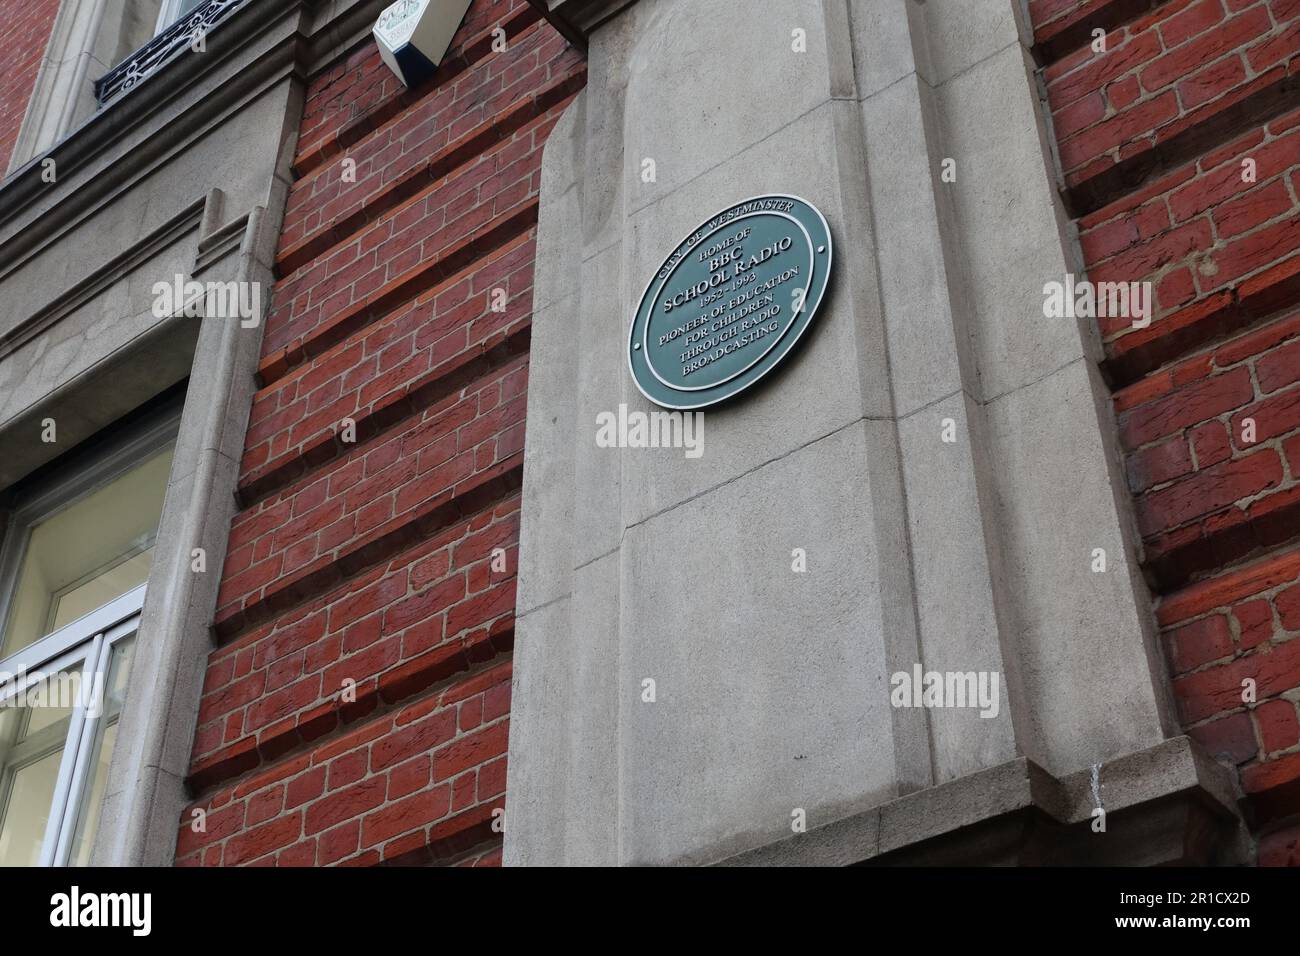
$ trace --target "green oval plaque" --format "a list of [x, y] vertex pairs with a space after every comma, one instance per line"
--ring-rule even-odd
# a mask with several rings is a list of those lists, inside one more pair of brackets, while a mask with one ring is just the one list
[[628, 348], [629, 367], [640, 392], [662, 407], [686, 410], [713, 405], [744, 391], [783, 361], [811, 324], [829, 282], [833, 242], [825, 219], [813, 205], [795, 196], [771, 194], [745, 200], [717, 213], [679, 243], [648, 282], [631, 325]]

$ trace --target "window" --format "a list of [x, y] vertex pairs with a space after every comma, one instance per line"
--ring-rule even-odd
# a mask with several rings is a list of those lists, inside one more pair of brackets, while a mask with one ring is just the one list
[[13, 172], [46, 152], [88, 119], [107, 102], [127, 90], [189, 46], [188, 35], [162, 36], [169, 28], [194, 14], [200, 14], [205, 32], [243, 5], [247, 0], [106, 0], [62, 0], [7, 170]]
[[247, 0], [167, 0], [158, 7], [154, 38], [123, 58], [112, 60], [116, 65], [93, 82], [93, 93], [98, 106], [102, 108], [135, 87], [165, 65], [191, 51], [200, 37], [204, 37], [249, 1]]
[[[132, 647], [145, 590], [143, 585], [41, 642], [41, 655], [19, 655], [0, 664], [0, 738], [0, 866], [84, 865], [89, 861], [129, 669]], [[46, 650], [58, 651], [52, 659], [40, 660]]]
[[49, 516], [28, 526], [25, 543], [17, 540], [23, 529], [17, 529], [13, 546], [24, 550], [7, 610], [0, 661], [146, 581], [173, 451], [167, 446], [117, 478]]
[[177, 415], [174, 411], [148, 424], [41, 494], [30, 497], [12, 512], [0, 555], [0, 761], [0, 866], [85, 864], [89, 861], [126, 690], [153, 549], [170, 471]]
[[172, 24], [208, 1], [206, 0], [163, 0], [155, 33], [160, 32]]
[[16, 170], [45, 152], [93, 115], [98, 107], [93, 84], [103, 73], [149, 41], [159, 30], [161, 8], [182, 0], [62, 0], [46, 45], [46, 50], [10, 160], [9, 172]]

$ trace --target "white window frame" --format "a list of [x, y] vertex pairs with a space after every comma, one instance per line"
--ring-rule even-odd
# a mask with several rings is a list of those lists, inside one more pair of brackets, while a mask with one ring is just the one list
[[[80, 692], [71, 715], [38, 866], [67, 866], [76, 830], [82, 812], [100, 725], [105, 718], [103, 694], [109, 675], [114, 647], [137, 633], [147, 585], [143, 584], [0, 662], [0, 707], [9, 706], [17, 695], [50, 677], [80, 665]], [[4, 804], [12, 773], [0, 774], [0, 807]]]

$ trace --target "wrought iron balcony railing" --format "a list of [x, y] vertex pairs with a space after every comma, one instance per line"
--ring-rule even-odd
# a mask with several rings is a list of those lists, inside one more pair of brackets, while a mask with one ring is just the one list
[[198, 44], [198, 38], [207, 34], [250, 0], [208, 0], [163, 31], [96, 82], [94, 88], [97, 101], [101, 107], [130, 90], [167, 63], [193, 50]]

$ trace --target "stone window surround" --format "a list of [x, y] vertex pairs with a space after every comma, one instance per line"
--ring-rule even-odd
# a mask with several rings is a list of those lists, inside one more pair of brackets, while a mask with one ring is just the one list
[[[9, 172], [16, 170], [59, 141], [96, 110], [92, 81], [113, 66], [114, 62], [149, 37], [141, 35], [145, 27], [140, 23], [132, 24], [125, 0], [63, 0], [54, 21], [49, 39], [10, 161]], [[153, 24], [149, 24], [150, 37], [180, 0], [160, 0], [160, 7]]]
[[[142, 0], [147, 5], [142, 11], [125, 5], [133, 0], [61, 0], [7, 170], [13, 172], [55, 144], [99, 109], [94, 93], [94, 82], [179, 18], [193, 0]], [[156, 16], [149, 16], [156, 3]]]

